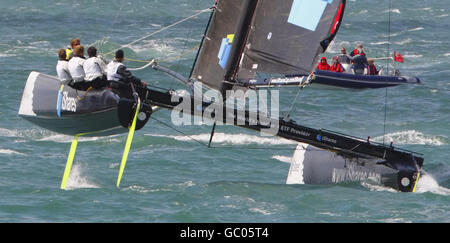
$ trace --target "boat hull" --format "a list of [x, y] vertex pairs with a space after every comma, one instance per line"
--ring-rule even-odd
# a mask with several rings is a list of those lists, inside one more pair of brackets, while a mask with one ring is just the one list
[[381, 163], [377, 159], [349, 158], [344, 157], [330, 151], [325, 150], [303, 143], [299, 143], [294, 153], [286, 182], [286, 184], [310, 184], [317, 185], [334, 184], [358, 181], [376, 185], [383, 185], [401, 191], [409, 192], [414, 191], [417, 183], [419, 174], [415, 171], [402, 171], [386, 166]]
[[74, 135], [83, 133], [87, 136], [103, 136], [127, 132], [128, 129], [121, 126], [118, 117], [118, 105], [120, 98], [109, 89], [84, 91], [76, 90], [66, 84], [62, 87], [58, 78], [36, 72], [32, 72], [29, 76], [25, 87], [19, 111], [19, 115], [30, 122], [51, 131], [68, 135]]
[[421, 82], [419, 78], [415, 77], [393, 76], [364, 75], [359, 75], [344, 73], [340, 73], [325, 71], [320, 71], [316, 70], [315, 74], [315, 78], [311, 83], [347, 88], [359, 89], [372, 88], [383, 88], [395, 86], [403, 84], [420, 84]]

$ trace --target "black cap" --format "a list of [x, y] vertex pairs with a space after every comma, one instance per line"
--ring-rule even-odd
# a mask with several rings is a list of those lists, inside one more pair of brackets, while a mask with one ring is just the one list
[[124, 54], [123, 50], [118, 50], [117, 52], [116, 50], [115, 57], [116, 58], [124, 58]]

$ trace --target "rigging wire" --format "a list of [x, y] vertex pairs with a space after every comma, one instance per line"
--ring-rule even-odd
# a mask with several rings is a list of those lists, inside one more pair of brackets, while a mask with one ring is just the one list
[[[198, 140], [189, 135], [158, 119], [152, 116], [150, 119], [154, 120], [163, 125], [175, 131], [184, 136], [197, 143], [203, 147], [215, 149], [232, 148], [238, 148], [235, 146], [209, 146], [208, 144]], [[256, 150], [266, 150], [281, 151], [285, 150], [286, 151], [292, 151], [292, 148], [284, 148], [264, 147], [250, 147], [242, 148], [244, 147], [239, 147], [239, 149]], [[319, 149], [310, 148], [307, 150], [312, 151], [322, 151]], [[297, 150], [297, 146], [293, 151], [300, 150], [306, 150], [306, 148], [298, 149]], [[296, 146], [298, 145], [296, 144], [298, 143], [292, 144]]]
[[[133, 44], [148, 38], [156, 34], [173, 27], [193, 18], [203, 13], [209, 12], [212, 11], [212, 7], [207, 9], [201, 10], [194, 14], [170, 25], [162, 28], [145, 36], [135, 40], [127, 44], [125, 44], [111, 51], [104, 54], [102, 55], [106, 56], [110, 55], [112, 56], [114, 52], [124, 47], [127, 47]], [[135, 62], [146, 63], [145, 65], [137, 68], [128, 68], [132, 71], [135, 71], [142, 70], [152, 65], [156, 61], [155, 59], [151, 60], [140, 60], [128, 58], [123, 58], [128, 61]], [[187, 55], [198, 49], [200, 45], [199, 43], [198, 45], [183, 53], [174, 57], [170, 57], [166, 59], [160, 60], [157, 61], [159, 62], [171, 62], [175, 60], [178, 60]], [[186, 48], [186, 43], [183, 49], [184, 51]]]
[[[181, 60], [183, 59], [179, 58], [178, 59], [175, 69], [173, 70], [178, 73], [180, 72], [180, 68]], [[170, 83], [169, 90], [172, 90], [175, 80], [175, 78], [172, 78], [172, 81]], [[184, 53], [186, 51], [187, 45], [187, 41], [184, 41], [184, 43], [182, 51]], [[188, 36], [191, 36], [192, 30], [189, 30]]]
[[[165, 59], [159, 60], [160, 59], [156, 59], [157, 61], [159, 63], [168, 63], [179, 59], [197, 50], [200, 45], [201, 44], [197, 44], [197, 45], [190, 49], [184, 52], [179, 55], [173, 57], [169, 57]], [[125, 60], [133, 62], [142, 63], [148, 63], [154, 61], [155, 59], [151, 60], [143, 60], [127, 58], [124, 58]]]
[[[389, 0], [388, 21], [388, 35], [387, 52], [387, 56], [390, 56], [390, 52], [391, 32], [391, 14], [392, 4], [392, 0]], [[386, 132], [387, 112], [388, 92], [388, 88], [385, 88], [385, 92], [384, 109], [384, 114], [383, 133], [383, 145], [385, 144]], [[387, 73], [389, 76], [389, 59], [387, 62]]]
[[134, 71], [142, 70], [150, 66], [155, 63], [155, 60], [151, 60], [153, 61], [150, 61], [145, 65], [141, 67], [137, 68], [128, 68], [129, 70]]
[[290, 115], [294, 108], [295, 103], [296, 104], [301, 91], [302, 91], [305, 86], [309, 84], [311, 80], [314, 76], [314, 75], [315, 74], [311, 73], [306, 80], [306, 81], [300, 83], [298, 91], [295, 98], [291, 104], [290, 108], [287, 114], [284, 115], [283, 120], [285, 120], [289, 119]]
[[125, 44], [109, 52], [104, 54], [105, 55], [110, 55], [121, 48], [128, 47], [138, 42], [146, 39], [156, 34], [171, 28], [193, 18], [194, 18], [203, 13], [209, 12], [212, 11], [212, 8], [206, 8], [208, 9], [201, 10], [194, 14], [190, 16], [176, 22], [160, 29], [147, 35], [137, 39], [127, 44]]

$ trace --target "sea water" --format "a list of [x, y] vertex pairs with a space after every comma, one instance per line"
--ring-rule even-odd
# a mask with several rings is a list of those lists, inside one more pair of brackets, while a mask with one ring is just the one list
[[[447, 1], [420, 1], [396, 0], [389, 11], [389, 1], [348, 0], [342, 27], [325, 55], [330, 60], [344, 45], [350, 52], [360, 41], [369, 57], [384, 57], [396, 50], [404, 56], [406, 63], [395, 66], [405, 75], [421, 77], [423, 85], [407, 85], [384, 89], [358, 91], [323, 87], [306, 87], [301, 93], [290, 117], [302, 125], [331, 130], [387, 143], [424, 154], [426, 175], [419, 181], [417, 193], [402, 193], [368, 181], [343, 183], [335, 185], [285, 185], [290, 159], [296, 146], [294, 142], [275, 137], [261, 137], [259, 133], [231, 126], [217, 126], [211, 149], [203, 145], [209, 141], [211, 125], [172, 127], [170, 110], [158, 111], [144, 128], [136, 133], [120, 189], [115, 186], [126, 136], [81, 138], [66, 191], [59, 189], [72, 137], [51, 132], [33, 125], [17, 115], [27, 76], [32, 71], [55, 75], [58, 49], [66, 47], [72, 37], [79, 37], [84, 46], [93, 44], [104, 54], [211, 6], [213, 0], [120, 0], [97, 1], [79, 0], [64, 1], [58, 0], [3, 0], [0, 12], [0, 79], [2, 90], [0, 98], [0, 222], [450, 222], [450, 40], [450, 10]], [[162, 64], [188, 77], [209, 16], [204, 14], [123, 49], [128, 58], [146, 61], [158, 58]], [[134, 73], [151, 85], [171, 89], [185, 88], [169, 77], [148, 68]], [[280, 90], [280, 108], [286, 114], [297, 93], [296, 87]], [[126, 62], [128, 67], [142, 67], [146, 62]], [[379, 68], [388, 69], [385, 62], [376, 62]]]

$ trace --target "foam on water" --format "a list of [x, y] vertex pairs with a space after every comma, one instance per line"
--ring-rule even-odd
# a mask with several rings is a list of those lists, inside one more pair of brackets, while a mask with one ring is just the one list
[[[387, 142], [391, 142], [391, 141], [397, 144], [410, 144], [429, 145], [433, 145], [437, 146], [446, 145], [446, 141], [445, 143], [446, 138], [438, 136], [434, 136], [426, 135], [418, 131], [414, 130], [409, 130], [407, 131], [403, 131], [386, 134], [385, 139]], [[379, 142], [383, 141], [383, 136], [379, 136], [374, 138], [375, 141]]]
[[403, 45], [408, 44], [414, 41], [412, 40], [414, 39], [408, 38], [407, 39], [400, 41], [394, 43], [398, 45]]
[[0, 154], [5, 154], [20, 155], [26, 155], [24, 154], [13, 150], [7, 149], [0, 149]]
[[[235, 145], [256, 144], [260, 144], [283, 145], [290, 145], [297, 143], [289, 140], [276, 137], [263, 137], [245, 134], [233, 134], [219, 133], [215, 133], [213, 139], [212, 144], [230, 144]], [[172, 138], [179, 141], [189, 141], [193, 142], [193, 139], [204, 142], [209, 142], [210, 134], [203, 134], [184, 136], [167, 136], [163, 135], [145, 134], [149, 136], [163, 137], [167, 137]]]
[[424, 56], [420, 54], [406, 54], [405, 53], [404, 58], [421, 58]]
[[275, 155], [276, 156], [272, 156], [272, 158], [280, 161], [285, 163], [289, 163], [290, 164], [292, 160], [292, 158], [287, 156]]
[[[426, 173], [421, 176], [417, 184], [415, 193], [431, 193], [440, 195], [445, 196], [450, 196], [450, 189], [440, 186], [438, 182], [434, 179], [432, 175], [428, 173]], [[400, 192], [390, 187], [385, 186], [380, 184], [373, 183], [369, 181], [364, 181], [360, 184], [372, 191], [379, 191], [396, 192]]]
[[0, 137], [19, 138], [24, 138], [30, 140], [36, 140], [43, 139], [43, 138], [56, 135], [56, 133], [51, 132], [47, 130], [41, 129], [14, 129], [0, 128]]
[[361, 184], [364, 187], [370, 190], [370, 191], [385, 192], [394, 192], [392, 193], [400, 192], [390, 187], [388, 187], [384, 185], [376, 183], [371, 182], [373, 181], [367, 180], [369, 181], [362, 181]]
[[[22, 130], [18, 129], [12, 129], [0, 128], [0, 137], [18, 138], [22, 138], [30, 141], [47, 141], [59, 143], [72, 143], [74, 136], [60, 134], [41, 129], [26, 129]], [[79, 137], [78, 142], [96, 141], [105, 141], [109, 143], [113, 143], [122, 141], [118, 137], [122, 135], [110, 135], [112, 136], [100, 137]], [[22, 142], [24, 140], [16, 140]]]
[[[72, 143], [72, 142], [74, 138], [73, 136], [58, 134], [54, 134], [54, 135], [43, 137], [45, 138], [38, 139], [35, 141], [49, 141], [59, 143]], [[108, 143], [112, 143], [121, 142], [120, 138], [117, 137], [121, 135], [111, 135], [113, 136], [101, 137], [79, 137], [78, 140], [79, 142], [98, 141], [103, 141]]]
[[392, 10], [387, 10], [382, 13], [388, 13], [390, 11], [392, 13], [402, 14], [400, 13], [402, 12], [398, 9], [390, 9]]
[[100, 188], [100, 186], [92, 182], [88, 177], [84, 175], [86, 170], [87, 170], [86, 166], [81, 163], [77, 163], [72, 166], [72, 167], [70, 175], [68, 180], [66, 189], [69, 190], [81, 189], [86, 188]]
[[422, 30], [424, 30], [424, 28], [422, 27], [418, 27], [413, 29], [407, 30], [410, 32]]
[[450, 196], [450, 189], [440, 186], [436, 180], [435, 180], [431, 174], [425, 174], [420, 177], [420, 178], [417, 185], [416, 192], [419, 193], [424, 193], [429, 192], [445, 196]]

